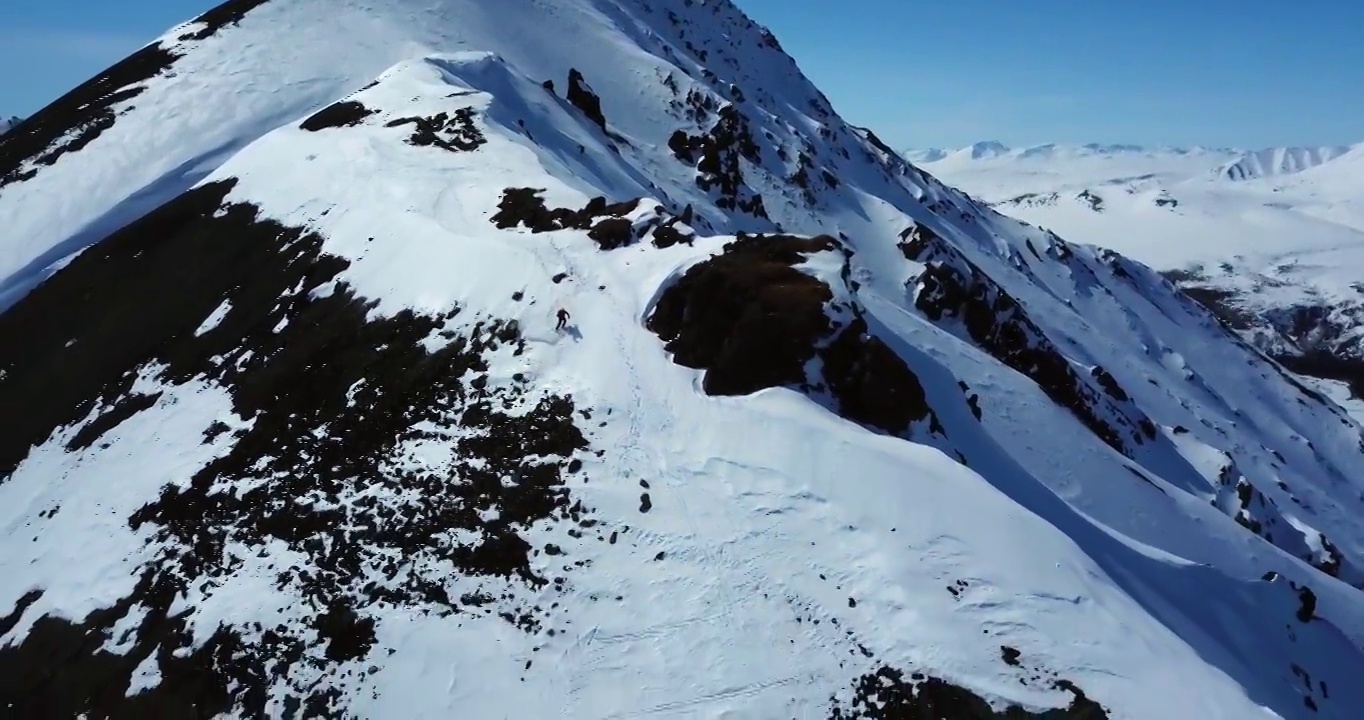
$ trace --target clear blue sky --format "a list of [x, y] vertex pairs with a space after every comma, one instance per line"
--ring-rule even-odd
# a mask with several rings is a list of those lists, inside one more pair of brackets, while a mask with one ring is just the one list
[[[902, 147], [958, 146], [989, 138], [1015, 145], [1048, 142], [1099, 142], [1256, 147], [1276, 145], [1346, 144], [1364, 140], [1364, 0], [1063, 0], [737, 0], [754, 18], [769, 26], [844, 115]], [[40, 2], [0, 1], [0, 114], [28, 114], [169, 27], [213, 5], [213, 0], [44, 0]]]

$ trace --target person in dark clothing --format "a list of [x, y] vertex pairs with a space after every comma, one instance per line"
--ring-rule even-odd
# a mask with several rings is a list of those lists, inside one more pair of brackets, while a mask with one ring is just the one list
[[556, 327], [556, 331], [562, 332], [566, 328], [570, 315], [565, 309], [559, 309], [557, 313], [558, 321]]

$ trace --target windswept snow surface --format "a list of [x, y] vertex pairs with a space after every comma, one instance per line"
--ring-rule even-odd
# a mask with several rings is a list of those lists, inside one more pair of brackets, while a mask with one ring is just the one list
[[[90, 106], [54, 104], [0, 148], [0, 217], [10, 306], [0, 322], [0, 594], [0, 706], [21, 716], [182, 715], [364, 717], [913, 717], [913, 684], [951, 718], [988, 718], [989, 707], [938, 694], [928, 675], [992, 704], [1087, 718], [1355, 718], [1364, 701], [1364, 444], [1358, 422], [1239, 340], [1147, 267], [1004, 217], [905, 163], [867, 132], [846, 126], [769, 35], [727, 2], [688, 0], [276, 0], [233, 3], [161, 40], [178, 57], [141, 82], [94, 138], [67, 124]], [[721, 369], [760, 390], [712, 395]], [[688, 301], [676, 338], [656, 317]], [[565, 333], [553, 330], [559, 308], [572, 313]]]

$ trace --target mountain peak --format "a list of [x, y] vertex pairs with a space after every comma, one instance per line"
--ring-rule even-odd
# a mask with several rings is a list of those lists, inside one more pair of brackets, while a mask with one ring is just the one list
[[231, 2], [165, 36], [23, 122], [0, 145], [0, 428], [0, 700], [15, 716], [636, 717], [651, 716], [1065, 718], [1307, 716], [1344, 720], [1363, 705], [1364, 548], [1360, 426], [1235, 337], [1146, 266], [1003, 216], [902, 160], [871, 132], [848, 125], [767, 32], [724, 0], [255, 0]]
[[967, 147], [962, 149], [962, 152], [968, 153], [971, 158], [975, 159], [988, 158], [1000, 156], [1010, 152], [1010, 148], [1006, 145], [1000, 142], [992, 140], [987, 140], [974, 143]]

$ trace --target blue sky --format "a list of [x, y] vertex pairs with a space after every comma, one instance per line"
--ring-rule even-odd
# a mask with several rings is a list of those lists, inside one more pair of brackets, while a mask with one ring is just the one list
[[[1289, 4], [1279, 0], [763, 0], [737, 0], [754, 18], [770, 27], [845, 116], [903, 147], [958, 146], [990, 138], [1016, 145], [1049, 142], [1089, 142], [1256, 147], [1279, 145], [1347, 144], [1364, 140], [1364, 46], [1357, 30], [1364, 27], [1364, 1], [1328, 0]], [[213, 5], [212, 0], [48, 0], [0, 4], [0, 114], [27, 114], [180, 21]]]

